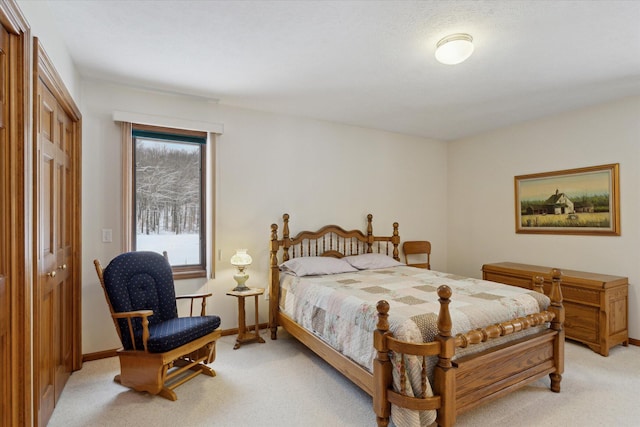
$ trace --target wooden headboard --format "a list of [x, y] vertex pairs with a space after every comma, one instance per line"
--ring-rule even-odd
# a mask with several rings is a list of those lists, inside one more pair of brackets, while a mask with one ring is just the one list
[[[355, 255], [367, 253], [381, 253], [390, 256], [399, 261], [399, 252], [398, 248], [400, 240], [397, 221], [393, 223], [393, 234], [389, 236], [374, 236], [372, 222], [373, 215], [368, 213], [366, 232], [355, 230], [348, 231], [337, 225], [327, 225], [316, 231], [303, 231], [290, 238], [289, 220], [289, 214], [283, 214], [282, 238], [278, 239], [278, 224], [271, 224], [270, 263], [270, 320], [272, 328], [277, 327], [277, 313], [278, 309], [280, 276], [279, 264], [293, 258], [307, 256], [327, 256], [340, 258], [344, 256]], [[281, 259], [277, 258], [280, 251], [282, 254]]]

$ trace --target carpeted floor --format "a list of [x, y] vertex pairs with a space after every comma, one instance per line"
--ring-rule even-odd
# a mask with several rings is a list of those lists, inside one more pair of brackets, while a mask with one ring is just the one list
[[[83, 369], [73, 374], [63, 392], [49, 423], [49, 427], [100, 426], [266, 426], [290, 427], [323, 426], [375, 426], [375, 417], [371, 408], [371, 398], [294, 339], [282, 331], [277, 341], [271, 341], [264, 330], [265, 344], [246, 344], [234, 352], [235, 336], [223, 337], [218, 343], [217, 360], [212, 364], [218, 375], [214, 378], [199, 376], [176, 389], [178, 400], [174, 403], [160, 397], [132, 391], [112, 381], [118, 370], [117, 357], [84, 363]], [[640, 426], [640, 347], [614, 347], [606, 359], [581, 345], [567, 342], [562, 392], [557, 394], [548, 390], [548, 377], [498, 400], [482, 406], [458, 417], [457, 426], [546, 426]]]

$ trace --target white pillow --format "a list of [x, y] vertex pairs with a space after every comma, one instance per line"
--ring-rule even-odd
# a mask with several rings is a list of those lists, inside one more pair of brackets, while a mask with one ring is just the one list
[[280, 270], [301, 277], [301, 276], [318, 275], [334, 274], [359, 271], [343, 259], [330, 257], [299, 257], [288, 260], [280, 265]]
[[380, 253], [366, 253], [368, 254], [353, 255], [342, 258], [345, 260], [351, 265], [359, 270], [376, 269], [386, 268], [404, 265], [391, 257]]

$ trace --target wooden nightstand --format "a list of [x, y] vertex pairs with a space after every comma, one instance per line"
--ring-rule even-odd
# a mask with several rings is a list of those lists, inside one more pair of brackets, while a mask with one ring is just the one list
[[[238, 311], [239, 315], [238, 324], [238, 335], [234, 349], [238, 349], [242, 344], [252, 342], [265, 343], [264, 339], [261, 338], [259, 334], [259, 322], [258, 301], [258, 297], [264, 293], [266, 289], [260, 288], [250, 288], [250, 290], [241, 292], [235, 291], [229, 291], [225, 294], [238, 298]], [[255, 302], [255, 327], [254, 331], [247, 331], [246, 325], [245, 304], [245, 298], [253, 295]]]

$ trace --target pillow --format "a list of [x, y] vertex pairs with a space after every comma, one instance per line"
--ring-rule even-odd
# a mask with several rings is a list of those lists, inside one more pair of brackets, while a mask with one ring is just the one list
[[359, 271], [343, 259], [328, 257], [299, 257], [288, 260], [280, 265], [280, 270], [300, 277], [302, 276], [334, 274]]
[[342, 258], [345, 260], [351, 265], [359, 270], [376, 269], [386, 268], [404, 265], [391, 257], [380, 253], [366, 253], [368, 254], [353, 255]]

